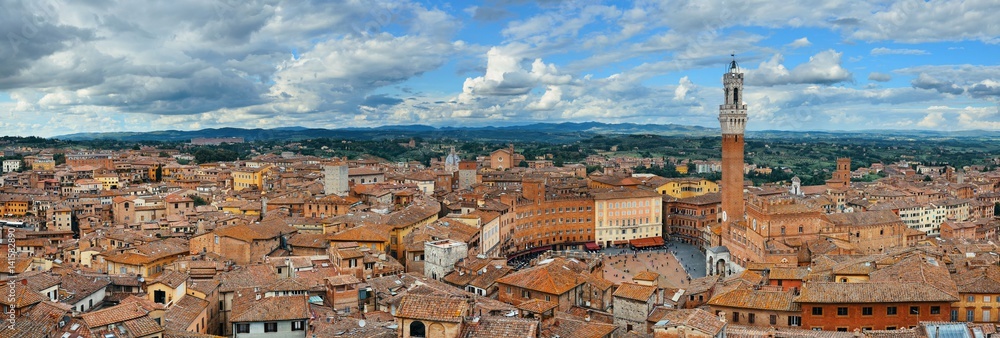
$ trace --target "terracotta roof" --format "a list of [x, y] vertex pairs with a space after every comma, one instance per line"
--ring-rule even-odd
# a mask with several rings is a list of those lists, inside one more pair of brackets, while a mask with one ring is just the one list
[[164, 315], [164, 327], [170, 329], [178, 330], [182, 331], [187, 329], [197, 318], [201, 313], [205, 311], [208, 305], [207, 301], [191, 296], [185, 296], [179, 301], [175, 303], [167, 309]]
[[[657, 323], [666, 320], [661, 327], [668, 327], [683, 326], [700, 331], [711, 337], [717, 336], [726, 325], [726, 322], [721, 320], [711, 313], [700, 309], [667, 309], [659, 316], [655, 317], [651, 315], [646, 321]], [[661, 312], [654, 309], [654, 313]], [[664, 309], [661, 306], [656, 309]]]
[[854, 332], [825, 331], [788, 328], [781, 327], [775, 328], [771, 328], [760, 326], [744, 326], [731, 324], [726, 326], [726, 338], [747, 338], [774, 337], [816, 338], [854, 338]]
[[126, 327], [126, 332], [128, 332], [135, 337], [139, 337], [151, 335], [165, 330], [151, 318], [147, 316], [143, 316], [135, 319], [122, 322], [122, 326]]
[[773, 311], [799, 311], [799, 307], [794, 301], [795, 296], [792, 292], [774, 291], [767, 291], [747, 289], [736, 289], [721, 294], [713, 295], [708, 304], [714, 306], [719, 306], [748, 309], [766, 310]]
[[517, 308], [526, 311], [534, 313], [541, 314], [551, 310], [555, 309], [559, 304], [555, 302], [550, 302], [538, 299], [532, 299], [517, 305]]
[[191, 279], [188, 284], [187, 289], [197, 291], [203, 294], [208, 295], [212, 293], [212, 291], [220, 286], [220, 281], [213, 279]]
[[919, 254], [915, 254], [901, 260], [890, 266], [871, 273], [869, 281], [890, 283], [899, 282], [913, 282], [920, 283], [935, 288], [952, 296], [957, 298], [959, 294], [955, 283], [951, 278], [950, 274], [944, 263], [940, 262], [933, 258], [924, 256]]
[[445, 322], [461, 322], [467, 311], [469, 306], [465, 299], [407, 293], [401, 300], [395, 317], [402, 318]]
[[832, 272], [837, 275], [867, 275], [874, 271], [875, 269], [874, 263], [870, 261], [850, 261], [838, 265], [833, 267]]
[[583, 284], [584, 280], [581, 275], [571, 270], [558, 260], [553, 262], [512, 273], [497, 280], [497, 283], [507, 284], [534, 291], [542, 292], [554, 295], [560, 295], [571, 290], [579, 285]]
[[715, 275], [717, 276], [708, 276], [691, 280], [687, 285], [686, 289], [688, 294], [696, 294], [708, 291], [716, 285], [720, 281], [721, 276]]
[[171, 270], [169, 270], [164, 272], [149, 282], [149, 285], [161, 283], [171, 288], [175, 289], [188, 280], [188, 274], [182, 272]]
[[804, 279], [806, 275], [808, 275], [809, 271], [807, 267], [786, 268], [784, 267], [771, 267], [768, 278], [774, 280], [800, 280]]
[[120, 300], [120, 305], [130, 304], [134, 304], [139, 306], [147, 312], [150, 312], [158, 310], [165, 310], [166, 308], [165, 304], [157, 303], [154, 302], [148, 298], [141, 296], [129, 294]]
[[327, 239], [325, 234], [314, 234], [298, 233], [288, 239], [288, 244], [294, 247], [311, 248], [329, 248], [329, 242]]
[[560, 312], [557, 312], [554, 321], [545, 323], [542, 336], [551, 337], [556, 336], [563, 337], [586, 338], [601, 338], [610, 336], [619, 328], [612, 324], [607, 324], [585, 321], [581, 318]]
[[745, 270], [739, 274], [726, 277], [724, 281], [728, 283], [736, 280], [741, 280], [745, 281], [749, 284], [755, 285], [760, 284], [763, 280], [763, 276], [756, 272], [749, 270]]
[[266, 285], [266, 290], [270, 292], [283, 291], [308, 291], [310, 288], [306, 285], [295, 278], [281, 278], [267, 286]]
[[643, 302], [647, 302], [654, 293], [655, 293], [657, 288], [654, 286], [648, 286], [625, 282], [614, 292], [613, 296]]
[[312, 316], [309, 310], [308, 295], [279, 296], [269, 297], [262, 297], [258, 300], [252, 289], [243, 289], [236, 292], [234, 296], [231, 321], [234, 322], [256, 322], [269, 321], [309, 319]]
[[990, 265], [985, 267], [966, 271], [958, 273], [952, 276], [957, 285], [958, 292], [962, 293], [995, 294], [1000, 293], [1000, 266]]
[[116, 306], [82, 314], [82, 318], [89, 327], [94, 328], [105, 326], [111, 324], [120, 323], [145, 316], [149, 313], [142, 306], [137, 303], [125, 303]]
[[429, 171], [420, 171], [418, 172], [412, 173], [405, 176], [405, 179], [408, 180], [424, 182], [429, 181], [436, 181], [436, 175]]
[[[15, 293], [14, 302], [10, 302], [9, 296], [8, 298], [5, 291], [5, 297], [0, 297], [0, 304], [7, 306], [14, 305], [14, 307], [19, 309], [40, 302], [46, 299], [42, 295], [35, 291], [33, 291], [26, 287], [13, 287]], [[2, 287], [7, 288], [6, 282]]]
[[[30, 308], [28, 311], [21, 313], [14, 323], [8, 323], [0, 329], [0, 338], [43, 338], [60, 337], [62, 333], [66, 332], [73, 333], [87, 333], [87, 328], [82, 325], [77, 325], [78, 331], [70, 330], [73, 324], [78, 324], [78, 319], [70, 318], [68, 322], [60, 329], [56, 329], [58, 322], [63, 320], [71, 314], [72, 310], [71, 306], [64, 304], [47, 301], [43, 301]], [[7, 325], [12, 325], [12, 328]]]
[[269, 265], [256, 264], [256, 265], [243, 266], [235, 270], [224, 272], [220, 275], [220, 292], [231, 292], [242, 288], [263, 287], [278, 279], [275, 273]]
[[464, 332], [460, 337], [469, 338], [515, 337], [538, 337], [534, 334], [538, 331], [539, 322], [536, 320], [516, 318], [496, 317], [482, 317], [478, 323], [470, 323], [465, 325]]
[[186, 331], [179, 330], [165, 329], [163, 334], [163, 338], [223, 338], [220, 336], [209, 334], [205, 334]]
[[69, 273], [62, 276], [62, 282], [60, 286], [60, 291], [65, 291], [72, 295], [69, 299], [63, 300], [71, 304], [81, 301], [99, 290], [106, 288], [110, 283], [110, 279], [105, 276], [85, 276], [73, 273]]
[[380, 229], [382, 226], [372, 225], [363, 225], [341, 231], [327, 237], [330, 241], [343, 242], [347, 241], [354, 242], [389, 242], [389, 233]]
[[633, 280], [636, 281], [655, 281], [659, 276], [659, 274], [648, 270], [643, 270], [633, 276]]
[[340, 275], [331, 277], [324, 278], [328, 281], [329, 285], [335, 286], [356, 284], [361, 282], [359, 279], [352, 275]]
[[27, 286], [32, 290], [38, 292], [59, 285], [61, 282], [61, 277], [49, 272], [30, 272], [28, 273], [19, 275], [19, 280], [16, 282], [20, 283], [20, 279], [23, 279], [27, 280]]
[[830, 222], [838, 226], [857, 226], [876, 225], [900, 222], [902, 222], [901, 219], [890, 210], [880, 210], [878, 211], [867, 211], [848, 213], [842, 213], [826, 214], [825, 216], [828, 220]]
[[389, 214], [385, 223], [392, 226], [395, 228], [402, 228], [410, 226], [422, 220], [436, 215], [440, 210], [440, 203], [434, 201], [430, 203], [420, 204], [412, 204], [403, 210]]
[[794, 301], [801, 303], [894, 303], [917, 302], [957, 302], [958, 298], [924, 283], [906, 282], [901, 283], [869, 282], [846, 283], [824, 282], [809, 282], [804, 284], [799, 295]]

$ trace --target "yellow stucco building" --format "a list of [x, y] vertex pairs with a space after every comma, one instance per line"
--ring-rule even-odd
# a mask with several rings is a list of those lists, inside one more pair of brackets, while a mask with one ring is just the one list
[[261, 189], [264, 184], [264, 178], [266, 173], [270, 171], [271, 167], [270, 165], [258, 168], [252, 168], [246, 167], [235, 170], [231, 174], [233, 181], [233, 189], [237, 191], [249, 188], [254, 188]]
[[719, 184], [702, 178], [676, 178], [670, 180], [656, 188], [657, 193], [664, 195], [668, 195], [675, 198], [687, 198], [699, 196], [710, 193], [719, 192]]

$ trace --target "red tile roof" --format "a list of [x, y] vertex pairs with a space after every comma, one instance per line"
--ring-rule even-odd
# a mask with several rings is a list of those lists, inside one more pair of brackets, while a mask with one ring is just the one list
[[625, 282], [614, 292], [613, 296], [616, 297], [644, 302], [648, 301], [658, 289], [654, 286], [648, 286]]
[[461, 322], [469, 307], [468, 302], [462, 298], [457, 298], [428, 295], [420, 295], [411, 293], [407, 293], [401, 300], [398, 309], [396, 313], [396, 317], [401, 318], [433, 321], [446, 322]]

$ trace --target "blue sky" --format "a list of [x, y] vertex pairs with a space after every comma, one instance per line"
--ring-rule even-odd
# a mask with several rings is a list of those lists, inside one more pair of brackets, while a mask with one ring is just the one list
[[438, 126], [479, 126], [571, 121], [666, 123], [717, 127], [718, 103], [722, 101], [720, 77], [733, 51], [745, 72], [750, 130], [857, 130], [861, 129], [1000, 130], [1000, 68], [996, 61], [1000, 29], [993, 18], [1000, 5], [987, 0], [827, 1], [630, 1], [494, 0], [474, 2], [416, 1], [128, 1], [74, 2], [62, 0], [0, 1], [0, 45], [0, 134], [53, 136], [77, 132], [292, 126], [329, 127], [423, 124]]

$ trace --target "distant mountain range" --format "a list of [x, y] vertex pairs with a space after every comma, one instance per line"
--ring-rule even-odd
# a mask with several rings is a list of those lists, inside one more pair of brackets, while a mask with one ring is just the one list
[[439, 139], [446, 138], [462, 140], [499, 141], [527, 141], [570, 142], [603, 134], [648, 134], [665, 135], [706, 136], [718, 134], [718, 129], [693, 126], [649, 124], [609, 124], [597, 122], [586, 122], [582, 123], [540, 123], [528, 125], [496, 127], [435, 127], [423, 125], [398, 125], [367, 128], [317, 129], [299, 127], [286, 127], [271, 129], [222, 128], [191, 131], [171, 130], [144, 132], [79, 133], [58, 136], [54, 138], [65, 140], [87, 140], [106, 139], [126, 141], [188, 141], [193, 138], [243, 137], [246, 141], [265, 140], [297, 140], [313, 138], [335, 138], [364, 140], [377, 139], [392, 139], [418, 137], [428, 139]]
[[[270, 129], [221, 128], [190, 131], [169, 130], [146, 132], [81, 133], [58, 136], [54, 138], [65, 140], [90, 140], [105, 139], [125, 141], [175, 141], [186, 142], [196, 138], [242, 137], [247, 141], [266, 140], [298, 140], [314, 138], [333, 138], [362, 140], [412, 138], [439, 139], [445, 138], [468, 141], [541, 142], [563, 143], [575, 141], [601, 135], [628, 134], [651, 134], [665, 136], [685, 136], [694, 137], [719, 135], [719, 129], [671, 124], [635, 124], [631, 123], [613, 124], [597, 122], [567, 123], [540, 123], [516, 126], [490, 127], [436, 127], [424, 125], [399, 125], [364, 128], [322, 129], [299, 127], [285, 127]], [[976, 130], [962, 131], [888, 130], [839, 131], [776, 131], [747, 131], [747, 137], [766, 138], [832, 138], [855, 137], [900, 138], [1000, 138], [1000, 132]]]

